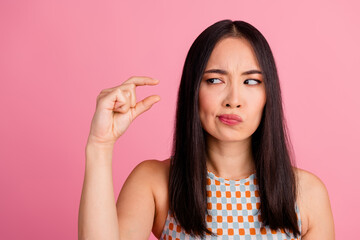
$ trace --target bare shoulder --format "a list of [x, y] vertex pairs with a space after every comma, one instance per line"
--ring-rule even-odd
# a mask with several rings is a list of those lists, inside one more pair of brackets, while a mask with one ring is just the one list
[[[296, 176], [297, 176], [299, 195], [301, 195], [302, 199], [306, 200], [311, 200], [312, 206], [317, 202], [315, 201], [323, 201], [328, 198], [328, 192], [326, 187], [322, 180], [319, 177], [312, 173], [306, 170], [298, 168], [294, 168]], [[313, 198], [316, 197], [316, 199]]]
[[329, 196], [327, 189], [323, 181], [319, 177], [312, 173], [306, 170], [298, 168], [294, 168], [295, 173], [297, 181], [298, 194], [297, 201], [299, 206], [302, 224], [302, 239], [335, 239], [334, 232], [334, 226], [332, 212], [330, 203]]
[[136, 166], [132, 172], [132, 174], [137, 175], [139, 179], [140, 180], [145, 184], [150, 187], [153, 193], [154, 197], [156, 197], [156, 192], [158, 192], [162, 186], [166, 185], [168, 181], [169, 169], [170, 163], [170, 159], [161, 160], [151, 159], [149, 160], [145, 160], [141, 162]]
[[306, 170], [298, 168], [294, 168], [296, 177], [297, 177], [297, 181], [299, 189], [299, 194], [301, 194], [305, 197], [311, 197], [313, 194], [318, 195], [327, 195], [327, 190], [325, 185], [319, 177], [318, 177], [314, 174]]
[[[126, 180], [119, 194], [116, 205], [120, 232], [120, 236], [127, 239], [148, 239], [152, 231], [157, 237], [161, 232], [166, 217], [163, 212], [167, 210], [167, 178], [166, 161], [152, 160], [145, 160], [136, 165]], [[142, 232], [138, 230], [142, 228]]]
[[138, 164], [136, 168], [140, 168], [143, 173], [142, 180], [147, 182], [148, 188], [150, 188], [152, 193], [154, 206], [154, 212], [151, 232], [159, 239], [165, 225], [166, 220], [169, 207], [168, 189], [169, 173], [170, 163], [170, 159], [160, 160], [154, 160], [146, 160]]
[[169, 165], [169, 159], [162, 160], [150, 159], [149, 160], [145, 160], [139, 163], [134, 169], [141, 169], [144, 171], [150, 172], [157, 171], [161, 171], [166, 170], [167, 165]]
[[169, 168], [170, 164], [170, 159], [160, 160], [153, 159], [149, 160], [145, 160], [145, 161], [139, 163], [135, 168], [140, 168], [143, 173], [146, 173], [146, 176], [150, 178], [147, 179], [157, 181], [159, 177], [162, 178], [168, 175]]

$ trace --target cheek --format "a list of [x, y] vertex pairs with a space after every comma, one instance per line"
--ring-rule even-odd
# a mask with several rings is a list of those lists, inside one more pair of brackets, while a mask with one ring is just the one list
[[204, 117], [207, 115], [212, 113], [214, 109], [214, 102], [215, 100], [208, 91], [201, 91], [200, 89], [199, 94], [199, 109], [200, 117]]
[[262, 111], [263, 108], [266, 102], [266, 95], [265, 88], [262, 89], [261, 89], [255, 94], [254, 95], [254, 99], [252, 99], [253, 104], [254, 102], [255, 109], [259, 110], [257, 111]]
[[206, 98], [202, 98], [204, 97], [200, 94], [199, 95], [199, 114], [201, 122], [203, 123], [205, 117], [205, 113], [207, 108], [207, 105]]
[[249, 100], [249, 110], [248, 108], [249, 118], [251, 115], [251, 117], [254, 121], [257, 119], [261, 119], [261, 117], [266, 101], [266, 97], [264, 93], [265, 92], [258, 92], [257, 94], [253, 94]]
[[264, 95], [263, 98], [258, 99], [257, 103], [256, 101], [256, 106], [254, 110], [254, 114], [258, 115], [260, 120], [264, 109], [264, 107], [266, 102], [266, 98]]
[[211, 93], [212, 92], [206, 91], [209, 89], [202, 89], [202, 92], [200, 89], [199, 94], [199, 115], [202, 126], [207, 132], [209, 131], [213, 123], [213, 119], [216, 114], [216, 103], [216, 99], [214, 99]]

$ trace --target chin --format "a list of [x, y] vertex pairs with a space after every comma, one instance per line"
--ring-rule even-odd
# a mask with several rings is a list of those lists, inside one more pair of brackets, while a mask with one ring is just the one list
[[219, 139], [220, 141], [227, 142], [241, 142], [247, 139], [241, 138], [242, 139], [238, 138], [227, 138], [225, 139]]
[[218, 141], [227, 142], [241, 142], [248, 139], [249, 137], [240, 136], [236, 136], [232, 135], [233, 136], [216, 135], [212, 135], [210, 136]]

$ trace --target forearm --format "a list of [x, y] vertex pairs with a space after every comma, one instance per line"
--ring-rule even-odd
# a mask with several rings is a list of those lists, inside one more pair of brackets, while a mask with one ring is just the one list
[[79, 239], [102, 239], [119, 240], [119, 229], [117, 215], [116, 204], [114, 196], [112, 173], [112, 147], [102, 147], [91, 144], [86, 145], [86, 159], [85, 174], [79, 210], [78, 229], [78, 235]]

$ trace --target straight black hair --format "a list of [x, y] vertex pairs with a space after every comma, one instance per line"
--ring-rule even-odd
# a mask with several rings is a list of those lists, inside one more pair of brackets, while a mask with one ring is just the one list
[[170, 162], [169, 191], [169, 208], [175, 219], [189, 235], [204, 237], [206, 233], [216, 235], [207, 228], [206, 221], [207, 210], [206, 179], [207, 175], [205, 134], [199, 117], [198, 100], [200, 83], [209, 58], [217, 42], [227, 37], [234, 37], [246, 39], [251, 44], [262, 72], [265, 84], [266, 100], [260, 124], [251, 137], [252, 150], [256, 168], [256, 175], [259, 188], [261, 220], [263, 226], [269, 226], [272, 230], [283, 229], [293, 232], [295, 236], [301, 235], [297, 223], [297, 216], [295, 210], [295, 206], [297, 191], [295, 174], [293, 170], [293, 151], [284, 117], [279, 79], [273, 55], [269, 45], [265, 38], [255, 27], [244, 21], [232, 21], [227, 19], [217, 22], [206, 29], [199, 35], [191, 46], [185, 61], [178, 93], [175, 128], [173, 140], [172, 155]]

